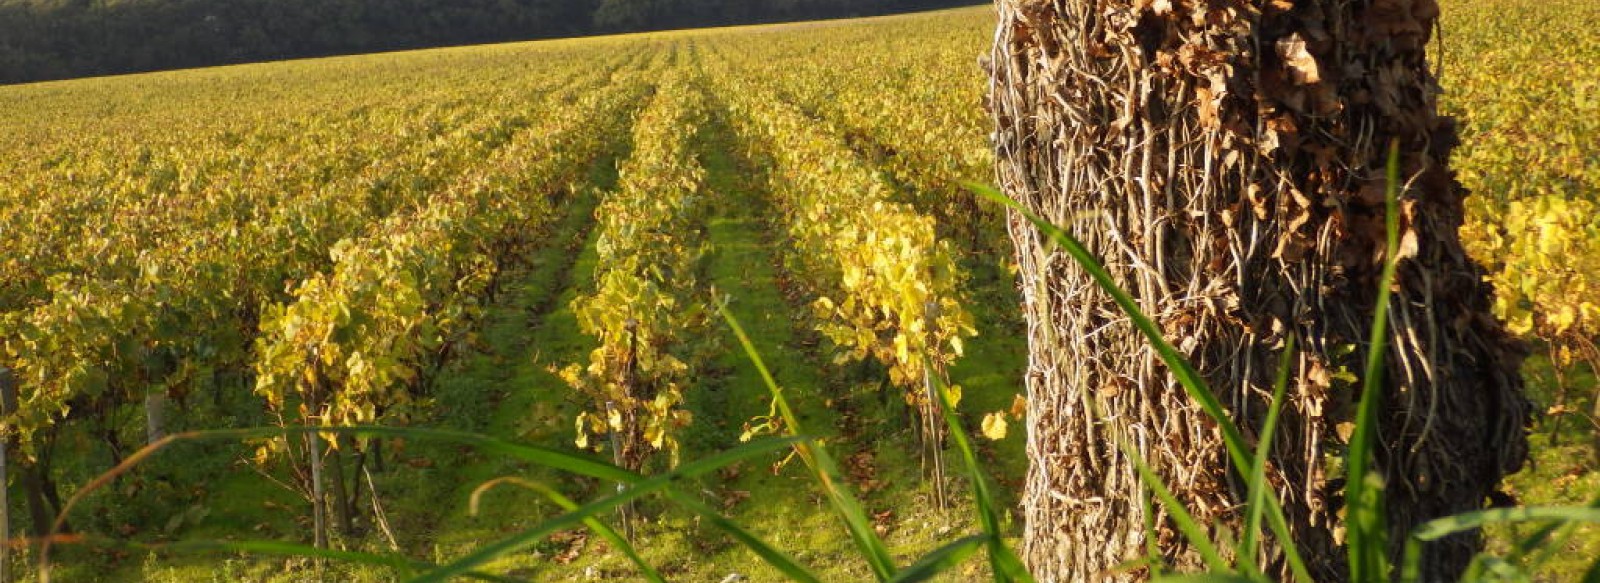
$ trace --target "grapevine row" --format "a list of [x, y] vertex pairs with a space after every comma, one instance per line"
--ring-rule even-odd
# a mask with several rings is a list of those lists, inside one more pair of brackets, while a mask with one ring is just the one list
[[[333, 248], [333, 269], [301, 281], [290, 303], [270, 306], [263, 315], [255, 362], [256, 390], [279, 415], [305, 425], [347, 425], [404, 422], [422, 388], [415, 383], [425, 366], [443, 357], [443, 349], [477, 320], [483, 299], [501, 268], [516, 257], [531, 234], [547, 232], [558, 207], [608, 146], [642, 92], [642, 83], [624, 80], [596, 96], [575, 96], [575, 104], [547, 107], [543, 125], [525, 133], [430, 198], [416, 214], [391, 218], [366, 237], [342, 241]], [[351, 532], [356, 506], [341, 470], [356, 441], [341, 435], [332, 472], [333, 498], [341, 532]], [[322, 518], [324, 505], [321, 441], [313, 434], [308, 440], [315, 517]], [[267, 451], [292, 449], [287, 439], [269, 441]], [[357, 456], [357, 473], [364, 465], [364, 454]], [[318, 542], [326, 541], [325, 530], [317, 529]]]
[[[1462, 238], [1472, 256], [1485, 264], [1497, 295], [1493, 309], [1514, 333], [1535, 341], [1539, 351], [1548, 354], [1556, 380], [1551, 400], [1552, 432], [1559, 434], [1561, 416], [1582, 413], [1568, 402], [1569, 379], [1578, 363], [1600, 372], [1600, 229], [1600, 132], [1600, 76], [1591, 65], [1600, 53], [1600, 41], [1585, 24], [1600, 17], [1600, 6], [1579, 0], [1553, 0], [1508, 19], [1505, 5], [1481, 1], [1465, 2], [1441, 16], [1447, 29], [1471, 31], [1457, 36], [1445, 56], [1469, 55], [1448, 64], [1440, 108], [1462, 120], [1460, 144], [1451, 160], [1463, 184], [1474, 193], [1467, 199]], [[1600, 418], [1600, 397], [1596, 395], [1587, 420], [1580, 427]]]
[[[237, 184], [225, 177], [188, 197], [193, 203], [163, 202], [165, 193], [141, 193], [137, 206], [183, 206], [188, 212], [170, 212], [171, 224], [137, 222], [137, 207], [107, 216], [108, 228], [62, 253], [65, 271], [47, 277], [43, 301], [0, 317], [0, 330], [6, 331], [6, 359], [17, 372], [27, 396], [15, 415], [17, 436], [25, 449], [31, 448], [31, 433], [67, 411], [76, 397], [120, 399], [141, 390], [184, 390], [203, 369], [240, 362], [248, 351], [257, 305], [281, 294], [284, 282], [326, 263], [328, 247], [398, 210], [404, 214], [480, 154], [500, 144], [481, 137], [513, 128], [520, 122], [495, 116], [483, 117], [413, 146], [382, 152], [356, 174], [317, 184], [315, 164], [306, 167], [312, 174], [245, 174]], [[147, 240], [149, 233], [169, 233], [159, 245]]]
[[928, 391], [931, 380], [962, 355], [963, 339], [977, 334], [959, 292], [964, 275], [955, 262], [952, 244], [936, 237], [934, 219], [910, 205], [890, 200], [890, 190], [873, 170], [834, 133], [753, 81], [733, 75], [723, 63], [714, 62], [711, 75], [716, 93], [727, 104], [733, 129], [749, 150], [748, 158], [765, 162], [767, 185], [779, 216], [775, 225], [788, 234], [786, 263], [808, 283], [814, 298], [811, 303], [818, 329], [840, 349], [839, 361], [874, 358], [888, 367], [890, 379], [923, 414], [922, 436], [938, 469], [942, 423]]
[[275, 409], [308, 397], [313, 386], [328, 387], [330, 400], [310, 408], [313, 418], [328, 424], [373, 423], [382, 409], [405, 404], [404, 387], [430, 355], [478, 314], [478, 303], [501, 268], [547, 227], [572, 187], [582, 181], [590, 163], [605, 150], [643, 88], [638, 81], [623, 81], [621, 85], [591, 96], [574, 96], [578, 102], [544, 109], [543, 124], [520, 134], [511, 144], [475, 166], [429, 198], [416, 214], [390, 217], [365, 237], [343, 240], [332, 248], [332, 269], [303, 279], [294, 289], [291, 302], [269, 306], [262, 318], [256, 365], [256, 389]]
[[[266, 250], [293, 258], [326, 256], [326, 247], [349, 231], [404, 206], [475, 156], [474, 148], [491, 149], [526, 122], [519, 113], [539, 95], [583, 80], [586, 69], [574, 65], [570, 72], [497, 85], [478, 80], [458, 85], [427, 84], [418, 90], [390, 91], [383, 98], [345, 87], [330, 88], [337, 99], [307, 94], [306, 114], [201, 101], [173, 112], [186, 112], [195, 121], [115, 117], [102, 130], [63, 131], [56, 125], [25, 128], [0, 140], [22, 155], [9, 161], [7, 180], [0, 181], [0, 217], [6, 220], [7, 234], [0, 242], [0, 311], [9, 311], [49, 298], [48, 276], [64, 272], [101, 279], [137, 277], [142, 253], [159, 246], [232, 244], [266, 221], [299, 231], [289, 247]], [[352, 92], [366, 99], [348, 100]]]
[[[906, 198], [920, 210], [934, 215], [942, 232], [961, 236], [962, 243], [979, 249], [1003, 249], [1004, 232], [997, 207], [978, 200], [963, 187], [963, 182], [991, 182], [993, 157], [985, 141], [989, 122], [981, 107], [985, 88], [972, 55], [982, 53], [981, 36], [936, 20], [914, 19], [896, 24], [903, 34], [883, 34], [867, 29], [839, 31], [842, 41], [818, 48], [813, 39], [798, 37], [760, 40], [732, 37], [719, 44], [720, 52], [730, 60], [740, 76], [765, 85], [806, 112], [837, 127], [854, 149], [878, 157], [894, 181], [907, 187]], [[952, 76], [951, 63], [971, 64], [972, 74]]]
[[596, 214], [599, 218], [598, 263], [593, 292], [578, 298], [572, 303], [581, 330], [599, 343], [585, 363], [570, 364], [561, 376], [592, 403], [576, 420], [578, 447], [610, 448], [620, 465], [639, 470], [653, 451], [667, 452], [670, 466], [676, 464], [679, 445], [675, 432], [691, 420], [683, 405], [685, 386], [694, 379], [693, 344], [706, 325], [709, 294], [698, 273], [706, 248], [701, 228], [707, 210], [704, 189], [705, 172], [695, 156], [695, 134], [708, 118], [705, 96], [680, 67], [663, 79], [652, 101], [633, 124], [633, 154], [620, 168], [619, 187], [605, 196]]

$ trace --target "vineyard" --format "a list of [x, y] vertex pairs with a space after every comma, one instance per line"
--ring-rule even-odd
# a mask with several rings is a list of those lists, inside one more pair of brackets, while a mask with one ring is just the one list
[[[51, 550], [56, 581], [388, 581], [385, 567], [242, 552], [227, 542], [268, 539], [445, 564], [618, 487], [418, 433], [356, 433], [308, 428], [359, 425], [476, 433], [588, 455], [647, 477], [791, 428], [720, 311], [740, 322], [806, 431], [821, 438], [895, 561], [908, 562], [966, 533], [971, 485], [959, 471], [934, 387], [947, 385], [1006, 506], [1014, 506], [1026, 465], [1022, 427], [1027, 348], [1004, 213], [961, 185], [994, 182], [981, 56], [992, 42], [993, 12], [974, 8], [904, 16], [456, 48], [0, 87], [0, 299], [0, 365], [11, 536], [42, 536], [63, 509], [68, 542]], [[1510, 482], [1521, 502], [1586, 503], [1600, 482], [1600, 69], [1600, 6], [1583, 0], [1449, 0], [1444, 7], [1442, 108], [1464, 122], [1454, 164], [1472, 196], [1463, 236], [1499, 292], [1494, 311], [1538, 353], [1524, 372], [1538, 407], [1531, 467]], [[564, 530], [479, 567], [481, 571], [540, 581], [637, 579], [636, 557], [671, 581], [777, 580], [779, 572], [683, 506], [646, 498], [619, 508], [609, 528]], [[796, 457], [774, 452], [697, 477], [680, 490], [837, 582], [874, 577]], [[91, 489], [90, 482], [163, 437], [200, 429], [267, 428], [232, 438], [179, 442]], [[13, 545], [7, 566], [29, 580], [38, 548]], [[1574, 538], [1574, 564], [1600, 553], [1600, 531]], [[967, 580], [990, 567], [973, 558], [949, 580]], [[641, 556], [629, 557], [610, 537], [625, 536]], [[1009, 511], [1002, 527], [1018, 533], [1020, 513]]]

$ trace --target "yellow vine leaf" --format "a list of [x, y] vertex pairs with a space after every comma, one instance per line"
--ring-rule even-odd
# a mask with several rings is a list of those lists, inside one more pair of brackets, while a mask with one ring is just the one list
[[1005, 412], [994, 412], [986, 415], [982, 421], [981, 426], [981, 431], [984, 437], [988, 439], [997, 441], [1005, 438], [1007, 434], [1008, 424], [1005, 419]]

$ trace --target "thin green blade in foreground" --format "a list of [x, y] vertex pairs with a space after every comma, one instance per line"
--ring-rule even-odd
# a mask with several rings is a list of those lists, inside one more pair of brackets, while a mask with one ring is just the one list
[[[1396, 255], [1399, 244], [1398, 190], [1399, 186], [1399, 141], [1391, 141], [1386, 171], [1386, 239], [1385, 256], [1371, 328], [1363, 386], [1347, 457], [1346, 487], [1348, 546], [1348, 561], [1352, 579], [1360, 581], [1380, 581], [1388, 577], [1386, 533], [1383, 514], [1377, 506], [1381, 504], [1381, 477], [1374, 482], [1368, 472], [1376, 437], [1376, 411], [1382, 380], [1384, 352], [1386, 348], [1389, 304], [1398, 261]], [[1369, 492], [1368, 488], [1376, 488], [1379, 492]]]
[[923, 558], [896, 575], [889, 583], [909, 583], [925, 581], [958, 565], [982, 546], [991, 538], [986, 535], [969, 535], [939, 548], [927, 554]]
[[[973, 484], [973, 492], [980, 525], [987, 538], [986, 543], [989, 550], [989, 558], [996, 580], [1001, 582], [1020, 581], [1032, 583], [1034, 579], [1011, 549], [1004, 545], [998, 514], [994, 508], [994, 499], [989, 489], [985, 475], [979, 467], [973, 447], [956, 410], [955, 403], [948, 386], [939, 375], [932, 375], [937, 391], [937, 400], [951, 436], [957, 446]], [[932, 366], [925, 358], [925, 366]]]
[[[1517, 562], [1535, 550], [1539, 551], [1527, 562], [1527, 567], [1530, 572], [1535, 572], [1558, 553], [1565, 548], [1568, 540], [1576, 533], [1579, 523], [1570, 521], [1547, 525], [1519, 542], [1506, 560]], [[1600, 508], [1600, 497], [1596, 497], [1587, 504], [1587, 508]], [[1596, 566], [1600, 566], [1600, 559], [1597, 559]]]
[[[566, 511], [576, 511], [580, 506], [553, 488], [538, 482], [513, 476], [509, 476], [491, 480], [480, 485], [471, 493], [468, 513], [474, 516], [478, 514], [482, 494], [501, 484], [513, 485], [539, 493]], [[653, 583], [666, 583], [661, 575], [642, 558], [628, 540], [606, 524], [591, 516], [583, 519], [583, 523], [592, 531], [604, 538], [623, 553], [640, 571], [645, 578]]]
[[1166, 568], [1165, 559], [1160, 548], [1156, 526], [1156, 512], [1149, 488], [1143, 488], [1140, 492], [1140, 502], [1143, 513], [1143, 525], [1145, 537], [1145, 557], [1136, 561], [1131, 561], [1130, 566], [1134, 563], [1140, 563], [1148, 566], [1152, 577], [1158, 580], [1165, 575]]
[[[795, 445], [798, 451], [831, 502], [844, 520], [853, 541], [868, 562], [878, 580], [887, 582], [897, 570], [886, 546], [873, 528], [865, 512], [842, 479], [837, 464], [824, 447], [816, 446], [810, 441]], [[798, 418], [793, 412], [772, 375], [742, 327], [723, 303], [717, 309], [728, 324], [767, 385], [790, 433], [798, 433], [801, 429]]]
[[668, 496], [676, 503], [697, 514], [747, 547], [791, 580], [800, 583], [820, 583], [820, 579], [788, 555], [778, 550], [749, 532], [725, 516], [696, 499], [675, 489], [668, 490]]
[[633, 484], [617, 494], [589, 503], [578, 509], [548, 520], [533, 528], [481, 548], [460, 559], [412, 580], [415, 583], [443, 583], [451, 577], [461, 575], [500, 556], [525, 548], [560, 530], [581, 522], [583, 518], [592, 516], [648, 494], [670, 488], [675, 482], [699, 476], [736, 462], [751, 458], [761, 454], [779, 450], [804, 441], [804, 437], [792, 436], [761, 440], [700, 460], [685, 464], [674, 470]]
[[1197, 574], [1173, 575], [1154, 578], [1152, 583], [1255, 583], [1252, 579], [1238, 575], [1213, 573], [1201, 573]]
[[1600, 523], [1600, 508], [1582, 507], [1521, 507], [1517, 508], [1498, 508], [1469, 512], [1432, 520], [1420, 525], [1412, 535], [1423, 541], [1432, 541], [1449, 535], [1481, 528], [1487, 524], [1538, 521], [1574, 521], [1594, 523]]
[[630, 483], [643, 479], [631, 472], [587, 457], [540, 447], [520, 445], [478, 434], [436, 429], [366, 426], [332, 427], [291, 426], [195, 431], [170, 434], [141, 448], [73, 493], [61, 510], [48, 536], [41, 545], [37, 572], [41, 581], [49, 581], [51, 569], [50, 552], [54, 536], [62, 527], [73, 509], [88, 495], [112, 483], [114, 479], [131, 471], [146, 460], [174, 444], [195, 441], [232, 441], [296, 435], [309, 431], [355, 435], [437, 439], [474, 445], [484, 450], [502, 453], [521, 460], [600, 479]]
[[1230, 573], [1230, 568], [1222, 558], [1218, 550], [1184, 505], [1174, 496], [1137, 450], [1127, 444], [1125, 440], [1119, 439], [1118, 444], [1126, 455], [1132, 460], [1145, 485], [1167, 508], [1171, 519], [1213, 573]]
[[[1147, 340], [1185, 391], [1218, 425], [1231, 461], [1239, 468], [1250, 468], [1252, 461], [1241, 432], [1202, 378], [1179, 352], [1164, 337], [1159, 328], [1138, 306], [1136, 301], [1119, 286], [1088, 249], [1067, 232], [1033, 213], [1011, 198], [989, 186], [969, 182], [964, 184], [969, 190], [987, 198], [1019, 214], [1061, 247], [1118, 305]], [[1280, 541], [1293, 541], [1279, 500], [1274, 495], [1265, 498], [1268, 525]], [[1296, 579], [1309, 583], [1314, 581], [1294, 544], [1281, 545], [1290, 568]]]
[[1265, 498], [1270, 487], [1265, 480], [1265, 472], [1276, 427], [1286, 393], [1291, 368], [1296, 351], [1296, 335], [1289, 334], [1274, 384], [1274, 393], [1260, 435], [1255, 456], [1247, 483], [1248, 499], [1247, 503], [1246, 522], [1239, 545], [1236, 561], [1247, 569], [1247, 573], [1260, 576], [1265, 571], [1254, 564]]

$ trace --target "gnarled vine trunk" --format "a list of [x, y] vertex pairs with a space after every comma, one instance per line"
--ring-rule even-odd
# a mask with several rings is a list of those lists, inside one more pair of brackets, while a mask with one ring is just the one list
[[[1452, 121], [1436, 114], [1436, 83], [1424, 53], [1439, 14], [1435, 0], [997, 0], [999, 24], [990, 61], [999, 179], [1008, 194], [1085, 242], [1206, 377], [1248, 436], [1260, 426], [1285, 338], [1297, 334], [1302, 349], [1292, 362], [1290, 394], [1273, 452], [1268, 478], [1284, 503], [1294, 538], [1319, 580], [1345, 579], [1337, 465], [1356, 400], [1384, 251], [1383, 192], [1387, 145], [1396, 139], [1402, 152], [1402, 248], [1385, 360], [1378, 467], [1388, 477], [1388, 519], [1396, 538], [1424, 519], [1477, 508], [1524, 459], [1526, 406], [1518, 369], [1525, 353], [1489, 314], [1490, 290], [1458, 241], [1465, 193], [1445, 164], [1457, 138]], [[1119, 437], [1134, 446], [1206, 525], [1235, 531], [1243, 492], [1216, 432], [1105, 293], [1019, 216], [1009, 222], [1020, 266], [1030, 342], [1025, 560], [1044, 582], [1143, 578], [1143, 571], [1108, 576], [1108, 570], [1145, 554], [1145, 521], [1152, 518], [1168, 562], [1193, 566], [1197, 560], [1162, 516], [1146, 517], [1135, 468], [1116, 446]], [[1428, 546], [1423, 563], [1430, 580], [1453, 576], [1481, 543], [1465, 534]]]

